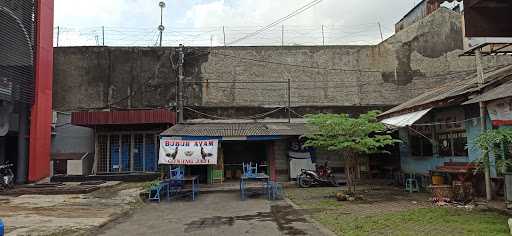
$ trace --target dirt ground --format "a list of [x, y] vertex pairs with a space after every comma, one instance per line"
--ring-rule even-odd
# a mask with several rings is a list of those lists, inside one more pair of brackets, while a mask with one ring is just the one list
[[96, 227], [103, 225], [141, 203], [139, 199], [139, 195], [142, 189], [141, 184], [125, 183], [127, 184], [111, 183], [107, 183], [103, 188], [92, 193], [88, 194], [52, 195], [23, 195], [15, 197], [9, 196], [0, 196], [0, 218], [4, 221], [5, 227], [6, 235], [80, 235]]
[[201, 194], [196, 201], [182, 200], [148, 204], [134, 211], [133, 215], [113, 222], [109, 224], [98, 232], [99, 235], [171, 235], [175, 236], [184, 235], [259, 235], [263, 236], [286, 235], [310, 235], [321, 236], [326, 234], [317, 225], [310, 222], [303, 211], [297, 210], [285, 201], [270, 201], [262, 196], [250, 198], [245, 201], [240, 201], [238, 192], [226, 192], [222, 193], [213, 193]]

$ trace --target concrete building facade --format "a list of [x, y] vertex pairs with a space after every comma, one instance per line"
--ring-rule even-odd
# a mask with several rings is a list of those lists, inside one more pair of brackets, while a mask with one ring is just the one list
[[[288, 105], [288, 93], [293, 119], [311, 113], [341, 112], [355, 114], [376, 109], [384, 110], [408, 100], [432, 88], [465, 76], [475, 71], [474, 57], [458, 57], [463, 51], [462, 15], [449, 9], [441, 8], [404, 29], [377, 45], [347, 46], [225, 47], [203, 47], [185, 48], [184, 74], [185, 78], [184, 96], [185, 100], [185, 119], [212, 118], [245, 118], [266, 113]], [[63, 47], [55, 49], [55, 59], [53, 105], [56, 111], [66, 112], [96, 110], [176, 108], [177, 88], [177, 48], [135, 47]], [[512, 63], [511, 57], [490, 56], [485, 58], [485, 64], [500, 65]], [[285, 108], [260, 117], [285, 118], [289, 115]], [[279, 164], [287, 163], [287, 156], [280, 154], [276, 159]], [[59, 149], [59, 143], [54, 143], [54, 152]], [[56, 128], [56, 136], [60, 133]]]

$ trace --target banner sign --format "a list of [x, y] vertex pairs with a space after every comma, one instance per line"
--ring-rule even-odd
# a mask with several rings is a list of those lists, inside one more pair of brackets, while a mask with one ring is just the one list
[[184, 165], [217, 165], [218, 140], [174, 140], [163, 136], [160, 140], [159, 164]]
[[501, 99], [488, 103], [487, 106], [488, 113], [492, 122], [493, 126], [510, 125], [512, 125], [512, 100], [510, 99]]

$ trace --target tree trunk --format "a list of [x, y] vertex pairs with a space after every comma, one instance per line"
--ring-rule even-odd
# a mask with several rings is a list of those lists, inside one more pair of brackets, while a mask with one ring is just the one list
[[346, 151], [342, 154], [344, 154], [345, 166], [345, 173], [347, 181], [348, 192], [352, 194], [355, 193], [356, 189], [356, 180], [355, 182], [356, 172], [355, 174], [356, 166], [355, 166], [357, 163], [355, 153], [354, 153], [350, 151]]

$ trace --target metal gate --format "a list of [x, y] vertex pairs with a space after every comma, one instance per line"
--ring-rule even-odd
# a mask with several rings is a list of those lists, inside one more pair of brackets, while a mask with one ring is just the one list
[[96, 146], [95, 165], [96, 173], [109, 173], [132, 172], [155, 172], [157, 169], [157, 152], [158, 144], [157, 140], [158, 134], [140, 133], [111, 133], [107, 134], [96, 134]]

